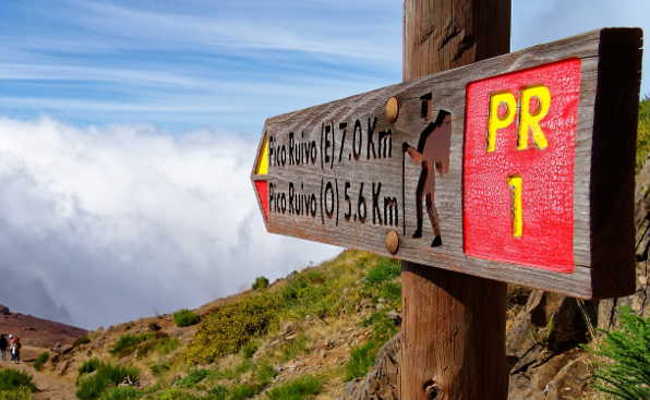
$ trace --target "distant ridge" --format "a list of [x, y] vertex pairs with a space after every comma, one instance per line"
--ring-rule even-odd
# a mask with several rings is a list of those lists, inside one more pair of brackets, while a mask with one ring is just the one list
[[57, 322], [35, 317], [34, 316], [11, 312], [9, 308], [0, 304], [0, 333], [18, 335], [23, 343], [29, 346], [47, 348], [51, 348], [57, 344], [73, 344], [78, 338], [87, 334], [87, 330]]

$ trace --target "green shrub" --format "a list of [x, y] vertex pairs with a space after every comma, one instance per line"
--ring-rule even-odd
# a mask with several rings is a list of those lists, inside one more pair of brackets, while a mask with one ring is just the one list
[[171, 366], [169, 362], [160, 362], [152, 365], [150, 367], [151, 372], [156, 376], [159, 376], [165, 372], [170, 370]]
[[24, 372], [18, 370], [12, 369], [0, 369], [0, 391], [10, 391], [23, 388], [27, 389], [33, 392], [35, 392], [37, 389], [32, 380], [32, 376]]
[[388, 315], [386, 311], [379, 311], [372, 314], [362, 322], [362, 326], [372, 328], [370, 339], [367, 343], [356, 347], [352, 349], [350, 358], [346, 365], [346, 380], [350, 380], [359, 377], [365, 376], [374, 364], [379, 350], [385, 343], [397, 334], [398, 328], [395, 323]]
[[154, 347], [156, 351], [160, 354], [165, 355], [169, 354], [176, 350], [180, 345], [180, 341], [176, 338], [169, 337], [165, 337], [160, 339], [155, 343]]
[[178, 311], [173, 314], [173, 318], [175, 323], [178, 327], [185, 327], [194, 325], [200, 322], [201, 319], [199, 315], [190, 310], [183, 309]]
[[212, 400], [227, 400], [228, 391], [226, 387], [222, 385], [215, 385], [209, 392], [209, 399]]
[[296, 337], [288, 341], [282, 346], [281, 350], [282, 354], [281, 359], [283, 361], [287, 361], [295, 359], [299, 355], [304, 354], [308, 349], [309, 339], [305, 334], [301, 334]]
[[99, 400], [132, 400], [141, 398], [143, 395], [142, 391], [132, 387], [127, 386], [123, 387], [113, 387], [106, 390], [99, 398]]
[[[278, 373], [271, 364], [264, 362], [257, 364], [253, 363], [250, 359], [244, 359], [241, 363], [229, 369], [218, 371], [212, 371], [211, 375], [216, 378], [240, 382], [242, 381], [242, 376], [247, 373], [246, 383], [237, 385], [226, 392], [229, 394], [227, 400], [238, 399], [245, 399], [258, 394], [271, 384]], [[222, 389], [212, 389], [218, 391]]]
[[263, 276], [261, 276], [256, 278], [252, 286], [253, 291], [254, 290], [265, 289], [269, 287], [269, 279]]
[[401, 268], [399, 264], [393, 260], [385, 258], [380, 258], [375, 266], [369, 269], [364, 279], [363, 292], [364, 296], [371, 298], [375, 301], [382, 299], [387, 302], [386, 306], [397, 309], [401, 304], [401, 284], [394, 281], [400, 274]]
[[253, 356], [256, 352], [258, 348], [258, 344], [252, 341], [243, 345], [241, 350], [242, 354], [243, 357], [248, 359], [253, 357]]
[[356, 347], [351, 350], [351, 356], [345, 367], [346, 371], [346, 375], [345, 377], [346, 381], [365, 376], [374, 364], [378, 348], [377, 344], [373, 341], [367, 343]]
[[171, 353], [179, 347], [180, 343], [178, 339], [170, 337], [165, 332], [158, 332], [154, 333], [147, 333], [142, 341], [134, 344], [137, 358], [143, 358], [152, 351], [156, 351], [160, 354], [165, 355]]
[[165, 332], [149, 332], [138, 334], [125, 334], [121, 336], [111, 349], [110, 353], [119, 357], [124, 357], [136, 353], [137, 358], [143, 358], [152, 351], [155, 350], [164, 355], [173, 352], [180, 344], [178, 339], [169, 337]]
[[78, 373], [81, 377], [81, 375], [88, 374], [94, 372], [102, 366], [103, 364], [100, 360], [96, 358], [92, 358], [83, 362], [81, 366], [80, 366], [78, 370]]
[[600, 391], [611, 395], [615, 398], [629, 400], [650, 399], [650, 318], [644, 318], [637, 315], [628, 307], [622, 307], [619, 312], [620, 323], [620, 329], [608, 332], [601, 343], [590, 350], [607, 361], [600, 364], [594, 375], [595, 381], [595, 388]]
[[89, 400], [98, 399], [102, 395], [104, 391], [111, 387], [111, 385], [116, 385], [117, 384], [112, 382], [107, 378], [102, 376], [92, 375], [83, 378], [79, 380], [79, 385], [75, 395], [82, 400]]
[[379, 297], [386, 299], [389, 303], [401, 302], [401, 284], [396, 282], [385, 282], [381, 287], [379, 291]]
[[267, 396], [269, 400], [300, 400], [313, 398], [313, 397], [321, 392], [323, 384], [321, 380], [312, 376], [304, 376], [280, 385], [268, 391]]
[[379, 311], [372, 314], [362, 322], [362, 326], [367, 327], [372, 327], [371, 340], [375, 341], [380, 346], [392, 338], [398, 332], [398, 328], [394, 321], [389, 317], [386, 311]]
[[41, 371], [46, 362], [49, 360], [49, 352], [44, 352], [38, 355], [33, 364], [33, 366], [36, 370]]
[[78, 389], [76, 394], [79, 399], [84, 400], [92, 400], [97, 399], [108, 389], [116, 386], [126, 381], [136, 383], [139, 378], [139, 371], [135, 368], [116, 366], [106, 363], [101, 363], [98, 367], [94, 374], [86, 374], [80, 377], [77, 383]]
[[[323, 272], [315, 270], [309, 270], [302, 273], [292, 276], [284, 287], [279, 291], [280, 300], [284, 310], [280, 315], [284, 314], [284, 317], [302, 319], [309, 315], [321, 318], [334, 315], [340, 315], [341, 308], [345, 306], [344, 300], [335, 287], [336, 283], [336, 278], [329, 279]], [[335, 271], [331, 271], [334, 276]]]
[[306, 304], [311, 303], [319, 298], [324, 296], [327, 292], [325, 285], [326, 279], [323, 273], [319, 271], [311, 270], [293, 276], [288, 279], [287, 284], [281, 289], [280, 296], [287, 306], [295, 306], [301, 304]]
[[393, 260], [385, 258], [382, 258], [377, 265], [369, 270], [365, 278], [365, 282], [369, 285], [377, 285], [384, 282], [390, 281], [394, 279], [400, 275], [401, 269], [399, 263]]
[[32, 392], [29, 388], [22, 387], [21, 388], [12, 390], [0, 390], [0, 400], [32, 400]]
[[[160, 392], [155, 393], [151, 395], [148, 395], [142, 398], [142, 400], [204, 400], [187, 391], [175, 388], [169, 388], [171, 389], [166, 389]], [[208, 398], [207, 400], [212, 400]]]
[[251, 385], [245, 384], [240, 384], [231, 388], [229, 392], [228, 400], [243, 400], [251, 398], [257, 395], [261, 390], [257, 387]]
[[91, 339], [86, 335], [84, 335], [75, 340], [75, 341], [73, 344], [74, 347], [81, 346], [79, 345], [87, 344], [91, 342]]
[[220, 379], [237, 380], [244, 374], [255, 369], [256, 365], [249, 359], [244, 359], [242, 362], [233, 367], [222, 370], [216, 371], [212, 371], [213, 376]]
[[193, 388], [197, 384], [202, 381], [210, 375], [210, 371], [203, 369], [196, 369], [190, 371], [186, 376], [176, 381], [175, 384], [176, 386], [184, 388]]
[[125, 334], [120, 337], [110, 350], [110, 353], [114, 355], [119, 357], [123, 357], [131, 354], [137, 350], [139, 344], [152, 339], [156, 336], [152, 333], [134, 334]]
[[271, 384], [278, 373], [272, 365], [267, 363], [263, 363], [256, 366], [254, 374], [254, 377], [257, 384], [262, 387], [265, 387]]
[[188, 350], [189, 355], [193, 359], [211, 362], [218, 357], [238, 352], [246, 344], [254, 338], [266, 334], [270, 324], [278, 307], [278, 302], [274, 296], [263, 294], [243, 299], [238, 302], [225, 304], [207, 317], [197, 332]]

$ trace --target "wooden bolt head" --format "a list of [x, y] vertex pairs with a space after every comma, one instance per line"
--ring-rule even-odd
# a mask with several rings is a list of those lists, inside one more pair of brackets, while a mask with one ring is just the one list
[[387, 250], [392, 254], [396, 254], [399, 248], [399, 236], [397, 232], [395, 231], [390, 231], [386, 234], [385, 241], [385, 245]]
[[399, 113], [399, 100], [395, 97], [390, 97], [387, 101], [385, 105], [385, 115], [386, 119], [389, 123], [393, 123], [397, 120]]

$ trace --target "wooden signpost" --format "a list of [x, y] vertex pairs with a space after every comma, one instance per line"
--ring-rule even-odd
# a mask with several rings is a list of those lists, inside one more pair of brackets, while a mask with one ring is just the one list
[[472, 275], [554, 291], [584, 298], [622, 296], [634, 290], [634, 241], [632, 217], [636, 116], [640, 77], [641, 32], [637, 29], [604, 29], [478, 62], [413, 81], [267, 119], [252, 176], [267, 231], [352, 248], [357, 248]]
[[[472, 317], [474, 326], [484, 327], [490, 315], [472, 315], [478, 311], [450, 286], [474, 287], [503, 309], [503, 286], [497, 282], [509, 282], [583, 298], [603, 298], [631, 294], [635, 287], [633, 207], [635, 150], [641, 52], [641, 30], [619, 28], [600, 30], [489, 59], [307, 109], [270, 118], [266, 122], [251, 176], [267, 231], [392, 256], [408, 262], [405, 272], [418, 274], [428, 266], [448, 271], [455, 277], [474, 276], [452, 284], [443, 277], [436, 283], [450, 299], [430, 298], [424, 319], [456, 312], [455, 324]], [[478, 387], [471, 390], [457, 389], [471, 379], [458, 376], [491, 367], [489, 357], [497, 353], [503, 358], [503, 310], [499, 310], [494, 333], [499, 349], [466, 349], [471, 338], [457, 343], [451, 328], [439, 342], [440, 349], [419, 346], [419, 338], [407, 337], [404, 372], [423, 375], [411, 380], [402, 379], [402, 396], [406, 399], [432, 398], [439, 380], [449, 379], [446, 398], [474, 398], [476, 393], [490, 394], [487, 398], [504, 399], [508, 379], [499, 366], [480, 383], [494, 381], [495, 390]], [[414, 363], [418, 351], [454, 354], [471, 364], [481, 361], [482, 365], [456, 365], [448, 378], [426, 374], [443, 375], [444, 360], [422, 368]], [[406, 335], [417, 335], [418, 314], [425, 310], [404, 310]], [[412, 298], [425, 289], [408, 275], [404, 288]], [[405, 309], [419, 303], [404, 299]], [[469, 357], [467, 352], [483, 353], [486, 357]], [[411, 392], [405, 383], [419, 386]], [[463, 315], [458, 307], [471, 310]]]
[[[485, 399], [503, 400], [507, 398], [509, 374], [506, 356], [506, 304], [507, 284], [501, 282], [402, 260], [402, 321], [400, 329], [399, 398], [412, 400]], [[404, 0], [403, 55], [403, 81], [409, 81], [510, 52], [511, 0]]]

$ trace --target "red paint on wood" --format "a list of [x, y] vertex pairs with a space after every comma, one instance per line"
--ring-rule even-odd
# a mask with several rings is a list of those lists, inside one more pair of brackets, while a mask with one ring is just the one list
[[255, 181], [255, 187], [262, 207], [265, 220], [267, 220], [269, 215], [269, 205], [268, 186], [268, 182], [263, 180]]
[[[471, 83], [467, 88], [467, 98], [463, 180], [463, 210], [464, 250], [467, 255], [479, 258], [516, 263], [553, 271], [569, 273], [573, 272], [574, 171], [577, 113], [580, 96], [581, 66], [579, 59], [567, 60]], [[543, 149], [534, 141], [532, 130], [528, 134], [528, 148], [522, 151], [517, 149], [521, 109], [522, 89], [545, 85], [550, 91], [551, 100], [548, 112], [539, 124], [549, 144]], [[497, 131], [495, 151], [487, 152], [490, 99], [493, 94], [512, 92], [517, 102], [516, 116], [511, 124]], [[511, 176], [520, 176], [522, 180], [523, 231], [520, 238], [513, 234], [513, 192], [507, 181]], [[530, 107], [530, 114], [540, 113], [540, 99], [532, 97]], [[504, 119], [504, 110], [499, 106], [497, 118]]]

